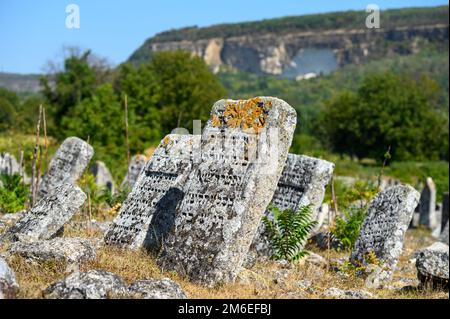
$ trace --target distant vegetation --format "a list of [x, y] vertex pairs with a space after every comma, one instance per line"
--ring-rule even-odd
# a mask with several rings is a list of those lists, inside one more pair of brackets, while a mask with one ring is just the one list
[[[229, 37], [253, 34], [272, 33], [281, 34], [296, 31], [314, 31], [336, 29], [345, 29], [360, 28], [361, 24], [365, 21], [367, 14], [365, 11], [349, 11], [345, 12], [340, 12], [287, 17], [251, 22], [215, 25], [209, 27], [199, 28], [196, 26], [163, 32], [146, 41], [149, 43], [188, 40], [192, 40], [205, 39], [217, 37]], [[382, 12], [383, 22], [383, 28], [390, 28], [410, 25], [413, 20], [415, 25], [444, 24], [448, 24], [449, 13], [448, 12], [448, 6], [411, 8], [385, 10]]]

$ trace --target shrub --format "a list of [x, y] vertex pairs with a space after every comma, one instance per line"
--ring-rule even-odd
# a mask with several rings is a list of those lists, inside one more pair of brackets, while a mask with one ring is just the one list
[[270, 242], [274, 251], [274, 258], [278, 260], [286, 260], [293, 263], [308, 254], [303, 248], [310, 232], [318, 222], [311, 220], [312, 214], [312, 210], [310, 205], [301, 207], [297, 212], [289, 209], [282, 211], [275, 207], [268, 207], [274, 217], [273, 221], [265, 216], [263, 220]]
[[14, 213], [24, 209], [26, 203], [28, 199], [29, 191], [27, 186], [23, 183], [20, 174], [17, 173], [12, 175], [1, 174], [0, 179], [2, 186], [0, 189], [0, 211], [8, 213]]
[[366, 216], [367, 212], [367, 206], [363, 207], [357, 207], [353, 206], [343, 211], [343, 216], [336, 216], [335, 224], [331, 231], [335, 237], [339, 239], [343, 244], [346, 249], [351, 249], [358, 238], [361, 226]]

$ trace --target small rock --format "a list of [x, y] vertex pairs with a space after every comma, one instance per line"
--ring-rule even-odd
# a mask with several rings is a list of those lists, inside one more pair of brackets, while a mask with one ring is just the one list
[[424, 249], [420, 250], [416, 262], [416, 266], [418, 274], [418, 278], [421, 283], [421, 286], [426, 287], [431, 287], [435, 289], [443, 288], [442, 289], [448, 290], [449, 272], [449, 246], [441, 242], [437, 242], [432, 245]]
[[312, 282], [309, 280], [300, 280], [297, 282], [297, 286], [302, 289], [304, 290], [308, 290], [312, 285]]
[[328, 244], [330, 244], [330, 248], [337, 250], [337, 251], [344, 250], [344, 246], [342, 242], [342, 241], [337, 238], [331, 233], [327, 231], [323, 232], [321, 232], [315, 235], [310, 239], [318, 248], [323, 249], [328, 249]]
[[328, 265], [328, 263], [326, 259], [319, 255], [314, 253], [310, 252], [306, 258], [306, 262], [314, 265], [319, 267], [326, 268]]
[[144, 299], [186, 299], [187, 297], [181, 287], [175, 282], [167, 278], [160, 280], [153, 279], [147, 280], [141, 280], [136, 282], [131, 285], [128, 289], [130, 293], [138, 296]]
[[87, 272], [75, 272], [62, 280], [52, 284], [43, 291], [44, 298], [49, 299], [105, 299], [114, 297], [127, 296], [128, 291], [126, 286], [122, 279], [116, 275], [112, 273], [100, 270], [91, 270]]
[[0, 256], [0, 299], [10, 299], [15, 297], [19, 289], [19, 286], [16, 280], [15, 274], [13, 270], [9, 267], [6, 261]]
[[368, 292], [364, 291], [360, 291], [344, 290], [337, 288], [333, 287], [326, 290], [323, 294], [324, 296], [329, 297], [336, 299], [372, 299], [373, 295]]
[[56, 260], [71, 263], [78, 263], [90, 260], [94, 260], [96, 257], [96, 251], [90, 240], [82, 238], [54, 238], [56, 239], [34, 242], [30, 243], [20, 242], [13, 243], [10, 247], [8, 251], [11, 254], [16, 254], [28, 259], [40, 261]]
[[391, 275], [389, 271], [386, 271], [381, 267], [377, 265], [370, 264], [366, 267], [365, 272], [367, 275], [365, 282], [365, 288], [370, 289], [379, 289], [384, 288], [386, 284], [390, 281]]

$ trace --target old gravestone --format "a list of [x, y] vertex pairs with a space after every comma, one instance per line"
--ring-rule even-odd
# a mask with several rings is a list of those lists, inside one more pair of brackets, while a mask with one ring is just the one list
[[80, 188], [69, 183], [65, 183], [55, 188], [54, 192], [38, 201], [37, 204], [3, 234], [0, 236], [0, 242], [9, 241], [24, 241], [29, 242], [50, 239], [58, 234], [58, 232], [72, 217], [86, 200], [86, 196]]
[[48, 171], [43, 177], [38, 189], [37, 198], [39, 199], [53, 193], [56, 188], [64, 183], [74, 184], [87, 168], [88, 164], [94, 153], [93, 148], [86, 142], [76, 137], [70, 137], [65, 139], [50, 162]]
[[21, 168], [19, 164], [14, 156], [8, 153], [2, 153], [4, 154], [0, 154], [0, 174], [12, 175], [16, 173], [21, 173]]
[[419, 204], [419, 225], [422, 225], [430, 229], [434, 229], [437, 225], [436, 206], [436, 187], [432, 177], [427, 177], [425, 185], [421, 193]]
[[108, 190], [112, 195], [115, 191], [115, 187], [114, 182], [112, 176], [105, 163], [101, 161], [96, 161], [92, 166], [90, 170], [92, 174], [94, 177], [95, 183], [99, 189], [101, 189]]
[[444, 230], [446, 225], [448, 225], [449, 215], [449, 194], [448, 192], [444, 192], [443, 195], [442, 209], [441, 228], [441, 232]]
[[[326, 217], [319, 213], [319, 209], [324, 197], [326, 185], [330, 182], [334, 168], [334, 164], [330, 162], [316, 158], [302, 155], [289, 154], [282, 174], [278, 182], [278, 186], [272, 199], [271, 205], [278, 208], [282, 211], [287, 209], [298, 211], [302, 206], [311, 205], [313, 213], [312, 220], [317, 221], [317, 225], [311, 234], [314, 234], [320, 227]], [[251, 251], [261, 256], [270, 256], [272, 253], [269, 241], [265, 232], [264, 224], [261, 222], [251, 247]], [[273, 219], [272, 213], [266, 209], [265, 214], [269, 219]]]
[[121, 189], [127, 188], [131, 190], [136, 182], [140, 173], [144, 167], [147, 161], [145, 156], [143, 155], [138, 154], [138, 155], [133, 156], [130, 161], [126, 176], [124, 178], [121, 184]]
[[276, 98], [262, 97], [244, 101], [220, 100], [213, 107], [210, 118], [202, 134], [201, 143], [201, 161], [189, 175], [185, 188], [185, 196], [177, 208], [173, 230], [163, 242], [162, 251], [157, 263], [164, 269], [174, 270], [193, 281], [210, 285], [220, 282], [229, 282], [235, 279], [243, 263], [264, 211], [272, 197], [286, 160], [296, 123], [296, 111], [285, 102]]
[[351, 254], [350, 261], [355, 265], [366, 265], [370, 262], [372, 257], [376, 257], [383, 267], [385, 280], [389, 280], [395, 268], [402, 251], [404, 236], [412, 217], [414, 210], [418, 203], [420, 195], [415, 189], [408, 185], [397, 185], [377, 194], [370, 204], [367, 216], [364, 221], [358, 238]]
[[144, 247], [148, 249], [158, 249], [162, 239], [171, 227], [173, 223], [176, 205], [183, 197], [182, 187], [193, 165], [193, 157], [200, 140], [200, 136], [170, 134], [163, 139], [142, 171], [137, 180], [133, 189], [122, 206], [117, 216], [106, 233], [104, 239], [107, 244], [113, 244], [136, 249]]

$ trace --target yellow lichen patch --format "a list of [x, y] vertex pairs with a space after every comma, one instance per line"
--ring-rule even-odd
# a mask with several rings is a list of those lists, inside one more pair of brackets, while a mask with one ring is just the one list
[[170, 139], [167, 135], [163, 140], [163, 145], [164, 147], [168, 146], [169, 142], [170, 144]]
[[[246, 130], [252, 129], [254, 132], [259, 133], [264, 126], [268, 113], [268, 108], [272, 105], [271, 100], [265, 103], [258, 97], [247, 100], [241, 100], [227, 104], [223, 115], [223, 119], [227, 127], [232, 128], [240, 128]], [[222, 124], [220, 118], [213, 114], [212, 123], [214, 127], [218, 127]]]

